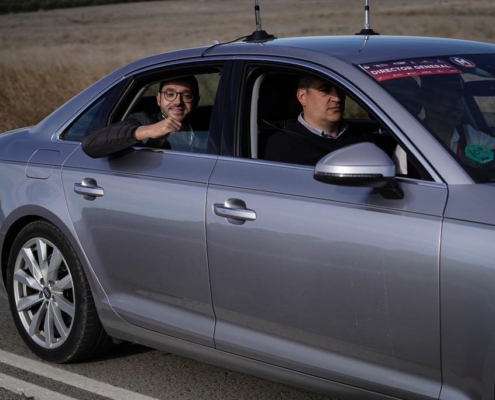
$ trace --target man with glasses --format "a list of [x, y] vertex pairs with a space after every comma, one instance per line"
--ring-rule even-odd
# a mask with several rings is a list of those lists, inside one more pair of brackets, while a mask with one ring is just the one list
[[[188, 138], [194, 137], [194, 132], [188, 120], [189, 115], [196, 107], [199, 101], [199, 89], [197, 79], [193, 76], [186, 76], [161, 82], [159, 90], [156, 95], [156, 100], [161, 112], [151, 116], [146, 112], [142, 112], [131, 115], [125, 119], [109, 126], [97, 129], [93, 131], [83, 139], [82, 148], [85, 153], [93, 158], [102, 157], [130, 147], [139, 144], [149, 147], [171, 149], [171, 142], [182, 142]], [[178, 135], [174, 139], [174, 134], [178, 132], [186, 132], [186, 135]]]

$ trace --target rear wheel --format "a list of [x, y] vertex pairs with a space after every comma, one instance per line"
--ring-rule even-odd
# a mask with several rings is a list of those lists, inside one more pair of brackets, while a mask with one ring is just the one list
[[24, 341], [33, 352], [44, 360], [61, 363], [75, 361], [102, 354], [111, 344], [111, 339], [104, 330], [98, 317], [90, 288], [79, 260], [71, 244], [58, 228], [45, 221], [35, 221], [24, 227], [15, 240], [9, 256], [7, 275], [7, 286], [11, 312], [18, 330]]

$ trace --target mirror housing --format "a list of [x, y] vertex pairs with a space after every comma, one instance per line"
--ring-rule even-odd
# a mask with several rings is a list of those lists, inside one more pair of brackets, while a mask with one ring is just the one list
[[403, 198], [403, 192], [398, 186], [395, 180], [395, 166], [393, 162], [387, 154], [373, 143], [366, 142], [352, 145], [339, 149], [323, 157], [317, 164], [315, 168], [314, 177], [318, 181], [331, 184], [349, 186], [370, 187], [378, 189], [384, 198], [397, 199]]

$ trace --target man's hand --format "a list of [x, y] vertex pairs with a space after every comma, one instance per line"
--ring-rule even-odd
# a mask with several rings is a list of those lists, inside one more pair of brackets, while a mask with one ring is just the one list
[[155, 139], [160, 137], [165, 136], [171, 133], [179, 131], [182, 129], [182, 124], [179, 122], [169, 117], [152, 125], [146, 125], [138, 127], [135, 131], [133, 136], [136, 140], [140, 141], [145, 140], [151, 138]]

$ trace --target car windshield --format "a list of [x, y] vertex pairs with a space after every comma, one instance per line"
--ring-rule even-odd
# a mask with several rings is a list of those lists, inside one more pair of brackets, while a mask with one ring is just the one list
[[447, 148], [476, 182], [495, 182], [495, 54], [479, 54], [477, 55], [457, 55], [442, 57], [387, 61], [360, 65], [360, 67], [370, 75], [426, 127], [437, 140]]

